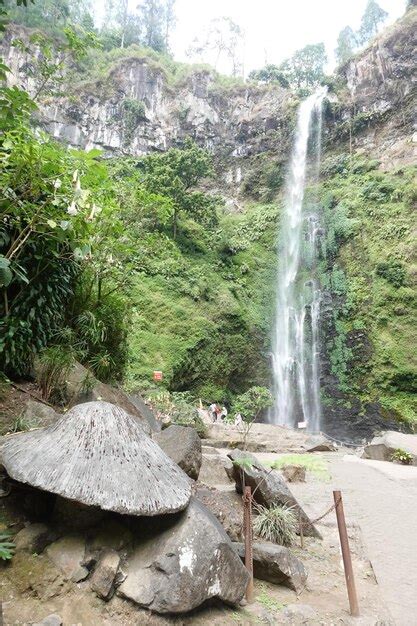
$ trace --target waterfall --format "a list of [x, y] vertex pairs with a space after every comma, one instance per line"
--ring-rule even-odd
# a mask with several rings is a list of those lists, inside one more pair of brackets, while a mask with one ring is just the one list
[[320, 349], [319, 336], [321, 295], [320, 286], [316, 276], [316, 267], [318, 238], [321, 231], [317, 206], [306, 206], [304, 199], [308, 166], [311, 165], [311, 175], [314, 180], [318, 178], [321, 142], [321, 105], [326, 92], [324, 87], [306, 99], [299, 107], [294, 144], [286, 184], [286, 196], [281, 220], [278, 264], [276, 312], [273, 336], [273, 349], [272, 360], [275, 404], [269, 415], [271, 422], [293, 427], [304, 421], [310, 431], [315, 432], [320, 430]]

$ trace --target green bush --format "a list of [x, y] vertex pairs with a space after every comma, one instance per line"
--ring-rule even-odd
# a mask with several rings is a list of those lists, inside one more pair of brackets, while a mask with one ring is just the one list
[[125, 98], [121, 105], [122, 109], [123, 131], [123, 142], [126, 147], [132, 143], [135, 131], [140, 122], [145, 118], [145, 114], [146, 112], [144, 102], [129, 98]]
[[389, 261], [387, 262], [382, 262], [377, 265], [376, 272], [377, 275], [382, 277], [395, 287], [398, 288], [404, 285], [406, 280], [406, 271], [402, 263], [397, 261]]

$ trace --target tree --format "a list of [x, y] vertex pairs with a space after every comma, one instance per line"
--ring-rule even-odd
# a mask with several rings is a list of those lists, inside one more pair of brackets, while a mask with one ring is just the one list
[[166, 35], [165, 8], [160, 0], [144, 0], [138, 7], [140, 14], [141, 23], [144, 31], [142, 41], [144, 45], [160, 52], [164, 52], [166, 49]]
[[246, 449], [246, 444], [248, 435], [253, 424], [259, 417], [264, 410], [272, 406], [273, 400], [271, 392], [266, 387], [254, 386], [236, 398], [233, 408], [235, 416], [240, 414], [242, 421], [240, 427], [243, 433], [243, 449]]
[[301, 49], [296, 51], [294, 55], [285, 61], [279, 68], [291, 86], [300, 89], [310, 89], [318, 86], [324, 77], [324, 66], [327, 61], [327, 57], [323, 43], [308, 45]]
[[365, 43], [377, 34], [379, 30], [379, 26], [384, 22], [388, 15], [386, 11], [380, 7], [378, 3], [374, 0], [368, 0], [368, 2], [364, 13], [362, 17], [361, 24], [359, 31], [359, 38], [361, 43]]
[[207, 60], [207, 55], [214, 54], [214, 67], [217, 68], [219, 62], [222, 57], [228, 59], [231, 64], [231, 72], [233, 76], [243, 75], [243, 63], [242, 59], [243, 55], [243, 32], [239, 25], [228, 17], [214, 18], [209, 24], [205, 33], [199, 38], [194, 39], [187, 52], [188, 57], [196, 56], [203, 60]]
[[284, 74], [277, 65], [272, 64], [268, 64], [263, 68], [259, 70], [253, 70], [249, 73], [248, 78], [255, 81], [265, 83], [277, 82], [284, 87], [288, 87], [289, 83], [287, 79]]
[[165, 50], [167, 51], [169, 50], [170, 36], [172, 31], [175, 27], [176, 22], [175, 11], [174, 7], [176, 0], [165, 0]]
[[141, 25], [139, 15], [135, 12], [129, 11], [129, 4], [128, 0], [106, 0], [103, 25], [100, 34], [100, 38], [102, 45], [105, 50], [109, 50], [116, 47], [124, 48], [133, 44], [137, 44], [141, 43]]
[[337, 41], [337, 47], [335, 51], [337, 61], [341, 65], [343, 64], [353, 56], [357, 41], [356, 42], [356, 37], [351, 27], [347, 26], [342, 30], [340, 32]]
[[213, 197], [196, 190], [196, 186], [201, 179], [213, 175], [212, 160], [209, 154], [204, 150], [198, 147], [191, 139], [187, 139], [183, 149], [172, 148], [162, 154], [151, 155], [143, 159], [140, 164], [145, 173], [144, 183], [148, 191], [166, 196], [172, 200], [172, 232], [174, 240], [178, 232], [179, 218], [181, 214], [187, 215], [197, 222], [210, 226], [216, 224], [216, 209], [217, 199]]

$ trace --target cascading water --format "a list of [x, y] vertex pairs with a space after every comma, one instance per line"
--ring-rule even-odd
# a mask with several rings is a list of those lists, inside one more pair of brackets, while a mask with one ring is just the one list
[[[320, 373], [319, 360], [320, 352], [319, 337], [321, 293], [315, 270], [317, 257], [318, 236], [320, 229], [319, 216], [314, 206], [305, 206], [304, 198], [308, 164], [312, 165], [312, 178], [318, 178], [321, 141], [321, 108], [326, 92], [324, 87], [306, 99], [299, 107], [295, 140], [287, 179], [284, 211], [281, 219], [276, 314], [273, 338], [273, 374], [275, 403], [270, 415], [271, 422], [293, 427], [299, 422], [305, 422], [309, 431], [316, 432], [320, 427]], [[313, 154], [309, 156], [309, 145]]]

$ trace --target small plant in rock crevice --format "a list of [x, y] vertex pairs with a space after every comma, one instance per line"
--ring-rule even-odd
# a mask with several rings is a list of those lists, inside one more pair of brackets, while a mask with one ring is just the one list
[[404, 465], [411, 465], [413, 461], [413, 455], [399, 448], [395, 450], [394, 451], [391, 456], [391, 461], [400, 463]]
[[298, 523], [295, 513], [291, 507], [285, 507], [275, 506], [270, 508], [260, 505], [255, 505], [254, 509], [256, 514], [253, 521], [253, 528], [256, 535], [266, 540], [285, 546], [290, 546], [295, 542]]

